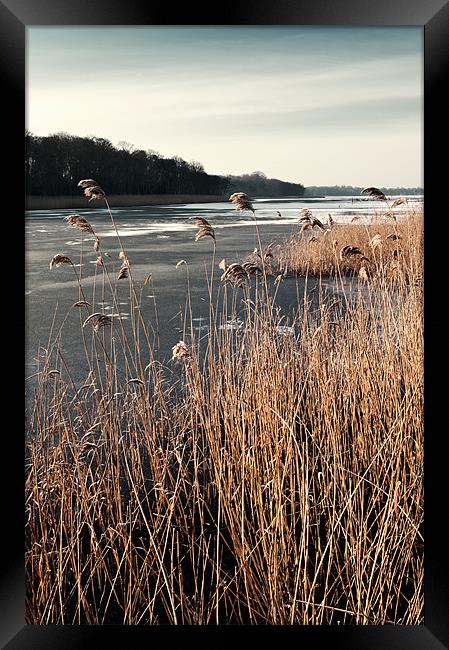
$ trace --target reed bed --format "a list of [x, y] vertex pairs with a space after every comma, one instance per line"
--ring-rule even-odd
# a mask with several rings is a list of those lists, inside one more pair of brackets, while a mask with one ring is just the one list
[[[361, 267], [365, 267], [369, 276], [386, 279], [396, 277], [401, 269], [408, 272], [410, 280], [422, 274], [423, 246], [423, 229], [422, 214], [408, 210], [400, 221], [381, 216], [373, 219], [369, 222], [363, 223], [356, 217], [354, 222], [349, 224], [334, 223], [324, 229], [308, 228], [304, 230], [298, 226], [297, 234], [276, 247], [276, 257], [280, 270], [290, 271], [299, 275], [318, 275], [334, 277], [342, 275], [357, 275]], [[344, 258], [340, 253], [347, 246], [359, 248], [360, 254]]]
[[[26, 492], [27, 516], [26, 532], [27, 622], [31, 624], [398, 624], [420, 624], [423, 619], [423, 574], [422, 287], [409, 279], [423, 272], [418, 215], [399, 225], [402, 270], [394, 283], [366, 281], [356, 273], [349, 289], [327, 234], [315, 248], [302, 237], [276, 249], [273, 261], [285, 272], [334, 275], [337, 292], [330, 297], [320, 283], [313, 302], [305, 288], [295, 317], [289, 322], [276, 306], [276, 285], [263, 263], [249, 273], [223, 263], [221, 279], [215, 259], [219, 244], [209, 223], [196, 225], [209, 248], [211, 267], [206, 279], [191, 277], [184, 259], [178, 265], [186, 271], [187, 289], [183, 341], [173, 341], [172, 360], [164, 364], [155, 354], [153, 330], [141, 315], [138, 283], [133, 279], [131, 250], [114, 263], [105, 256], [97, 269], [101, 291], [110, 295], [119, 313], [117, 286], [127, 282], [132, 305], [130, 326], [94, 311], [95, 296], [87, 295], [80, 276], [73, 309], [80, 310], [80, 331], [65, 332], [63, 325], [51, 336], [40, 363], [29, 435]], [[189, 288], [193, 282], [203, 283], [210, 303], [208, 331], [202, 340], [194, 330]], [[64, 336], [79, 337], [90, 370], [83, 385], [74, 384], [63, 348]], [[358, 246], [365, 254], [368, 239], [380, 234], [384, 243], [391, 227], [335, 227], [339, 246]], [[388, 240], [375, 267], [380, 278], [390, 262]], [[71, 261], [61, 260], [60, 272], [76, 272]], [[84, 254], [102, 254], [95, 234], [95, 249]]]

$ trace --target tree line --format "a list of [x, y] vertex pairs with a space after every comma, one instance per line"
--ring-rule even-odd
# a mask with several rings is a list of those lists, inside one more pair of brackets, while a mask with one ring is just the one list
[[[359, 195], [364, 188], [363, 187], [343, 185], [335, 185], [333, 186], [308, 186], [306, 189], [305, 196], [309, 197], [318, 196], [352, 196]], [[417, 187], [380, 187], [381, 191], [387, 196], [396, 195], [419, 195], [424, 193], [423, 188]]]
[[74, 136], [63, 132], [41, 137], [26, 131], [25, 154], [26, 194], [34, 196], [69, 196], [79, 194], [78, 181], [84, 178], [94, 178], [110, 195], [175, 194], [194, 194], [223, 195], [238, 191], [246, 192], [250, 197], [269, 196], [301, 196], [305, 189], [303, 185], [268, 178], [261, 172], [236, 176], [213, 175], [206, 173], [201, 163], [187, 162], [179, 157], [167, 158], [155, 151], [137, 149], [127, 142], [120, 142], [117, 147], [105, 138]]
[[227, 177], [207, 174], [199, 162], [187, 162], [179, 157], [167, 158], [154, 151], [136, 149], [124, 141], [116, 147], [107, 139], [95, 137], [82, 137], [61, 133], [40, 137], [26, 132], [25, 161], [26, 191], [28, 195], [41, 196], [66, 196], [79, 194], [78, 181], [84, 178], [93, 178], [110, 194], [199, 194], [222, 195], [228, 191], [229, 181]]
[[232, 192], [242, 191], [253, 197], [287, 196], [291, 197], [302, 196], [305, 191], [305, 187], [299, 183], [286, 182], [275, 178], [267, 178], [263, 172], [257, 171], [251, 174], [237, 175], [232, 175], [228, 176], [230, 182], [229, 191]]
[[[363, 187], [344, 185], [306, 187], [299, 183], [293, 183], [267, 177], [261, 171], [240, 175], [214, 175], [206, 173], [202, 164], [198, 162], [188, 162], [177, 156], [168, 159], [156, 151], [138, 149], [126, 142], [120, 142], [117, 147], [105, 138], [74, 136], [63, 132], [41, 137], [27, 131], [25, 146], [26, 195], [41, 196], [69, 196], [79, 194], [78, 181], [83, 178], [95, 178], [109, 195], [176, 194], [191, 194], [224, 195], [239, 191], [245, 192], [251, 197], [342, 196], [359, 195]], [[386, 195], [423, 194], [423, 188], [380, 187]]]

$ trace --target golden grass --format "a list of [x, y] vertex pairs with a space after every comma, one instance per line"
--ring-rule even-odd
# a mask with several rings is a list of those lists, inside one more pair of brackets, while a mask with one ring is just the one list
[[[138, 309], [137, 286], [129, 272], [130, 299], [133, 304], [130, 332], [115, 318], [108, 328], [96, 326], [101, 316], [93, 312], [94, 299], [78, 301], [80, 312], [80, 336], [90, 371], [83, 386], [74, 386], [62, 347], [61, 330], [55, 334], [41, 364], [31, 427], [27, 471], [27, 621], [31, 624], [69, 623], [178, 624], [254, 623], [285, 624], [420, 624], [423, 616], [422, 290], [410, 279], [422, 273], [421, 219], [416, 215], [397, 227], [402, 249], [395, 283], [389, 281], [394, 242], [385, 238], [396, 229], [389, 226], [340, 226], [310, 245], [305, 237], [277, 249], [272, 263], [300, 274], [333, 274], [337, 291], [330, 299], [320, 285], [314, 303], [305, 290], [295, 321], [286, 323], [275, 306], [275, 293], [266, 301], [266, 268], [250, 277], [241, 265], [232, 284], [221, 284], [222, 302], [213, 303], [213, 276], [207, 279], [210, 308], [209, 334], [201, 345], [195, 334], [190, 310], [183, 340], [173, 346], [173, 359], [166, 368], [155, 358], [151, 337]], [[337, 252], [345, 245], [357, 246], [373, 262], [369, 281], [359, 278], [349, 287]], [[106, 259], [98, 271], [118, 311], [117, 286]], [[368, 242], [378, 233], [383, 243], [373, 251]]]
[[[423, 243], [422, 214], [409, 211], [407, 219], [398, 223], [391, 221], [385, 224], [385, 218], [365, 225], [358, 223], [343, 225], [336, 224], [324, 231], [315, 232], [313, 236], [307, 236], [298, 229], [298, 234], [276, 248], [276, 255], [280, 268], [289, 270], [299, 275], [312, 275], [335, 276], [357, 274], [361, 266], [366, 266], [375, 276], [386, 278], [394, 275], [399, 265], [409, 274], [411, 280], [422, 273]], [[361, 250], [361, 255], [350, 256], [342, 261], [340, 253], [347, 246], [355, 247]]]

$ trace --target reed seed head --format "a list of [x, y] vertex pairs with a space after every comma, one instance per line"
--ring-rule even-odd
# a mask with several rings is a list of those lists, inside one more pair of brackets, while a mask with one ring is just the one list
[[[63, 219], [72, 227], [82, 232], [87, 232], [95, 235], [94, 231], [92, 227], [87, 220], [83, 217], [75, 214], [76, 215], [69, 215]], [[98, 237], [96, 240], [99, 243]]]
[[96, 333], [103, 327], [107, 325], [112, 323], [112, 317], [97, 312], [90, 315], [84, 322], [82, 326], [84, 328], [88, 322], [93, 321], [93, 328]]
[[241, 192], [237, 192], [232, 194], [229, 199], [235, 206], [238, 211], [242, 211], [247, 210], [255, 212], [254, 208], [249, 198], [245, 193]]
[[95, 186], [97, 186], [97, 182], [95, 180], [91, 179], [85, 179], [79, 181], [78, 186], [84, 189], [88, 187]]
[[100, 199], [105, 197], [105, 193], [101, 187], [97, 186], [89, 186], [84, 189], [84, 192], [85, 196], [89, 198], [89, 201], [96, 199]]
[[184, 341], [180, 341], [172, 347], [172, 360], [181, 361], [186, 361], [190, 360], [192, 355], [188, 346]]
[[193, 217], [194, 224], [199, 227], [202, 226], [206, 226], [211, 227], [211, 224], [205, 219], [201, 217]]
[[242, 267], [246, 272], [248, 276], [251, 276], [257, 273], [261, 273], [263, 272], [261, 267], [257, 264], [255, 264], [251, 262], [246, 262], [242, 264]]
[[357, 247], [349, 245], [347, 245], [342, 248], [339, 255], [341, 260], [343, 261], [352, 257], [353, 256], [358, 255], [362, 255], [362, 251]]
[[371, 197], [375, 200], [377, 200], [386, 201], [387, 199], [386, 195], [379, 189], [375, 187], [369, 187], [362, 190], [360, 194], [365, 194]]
[[313, 217], [313, 214], [311, 210], [307, 208], [302, 208], [299, 212], [300, 217], [299, 221], [302, 222], [310, 222]]
[[369, 244], [372, 250], [374, 250], [382, 246], [382, 238], [380, 234], [376, 234], [373, 238], [370, 239]]
[[84, 306], [87, 307], [91, 307], [91, 303], [87, 302], [89, 301], [82, 300], [75, 303], [74, 303], [73, 307], [79, 307], [79, 308]]
[[221, 277], [221, 281], [225, 282], [229, 282], [234, 285], [241, 287], [243, 287], [245, 282], [248, 278], [248, 274], [245, 268], [241, 265], [237, 263], [234, 263], [226, 267], [225, 270]]
[[311, 222], [312, 228], [317, 227], [322, 230], [324, 231], [325, 229], [325, 227], [321, 221], [315, 217], [314, 217]]
[[127, 278], [129, 274], [129, 265], [127, 260], [125, 260], [122, 265], [117, 276], [117, 280], [119, 280]]
[[369, 278], [366, 266], [361, 266], [358, 274], [361, 279], [368, 282]]
[[52, 259], [49, 266], [50, 270], [54, 267], [59, 267], [63, 265], [68, 264], [73, 265], [72, 261], [71, 260], [68, 256], [61, 254], [56, 254]]
[[210, 237], [215, 240], [215, 236], [213, 228], [209, 226], [203, 226], [199, 227], [198, 231], [195, 237], [195, 241], [197, 241], [205, 237]]
[[407, 202], [407, 199], [403, 197], [401, 197], [397, 199], [392, 203], [391, 208], [392, 208], [396, 207]]

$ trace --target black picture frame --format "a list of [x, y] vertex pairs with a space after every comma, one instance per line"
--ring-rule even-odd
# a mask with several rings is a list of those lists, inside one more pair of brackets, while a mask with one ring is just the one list
[[[449, 51], [449, 2], [438, 0], [313, 0], [306, 1], [268, 0], [223, 3], [207, 10], [199, 5], [184, 4], [178, 8], [168, 3], [113, 0], [0, 0], [0, 72], [4, 135], [10, 142], [3, 147], [4, 166], [3, 187], [4, 246], [5, 267], [13, 271], [14, 280], [6, 279], [8, 303], [4, 320], [8, 329], [4, 355], [10, 349], [20, 349], [24, 336], [23, 306], [20, 280], [25, 278], [20, 253], [24, 248], [23, 210], [24, 190], [23, 156], [25, 100], [25, 62], [26, 28], [37, 25], [349, 25], [418, 25], [424, 28], [425, 104], [424, 120], [425, 238], [425, 618], [423, 626], [308, 626], [300, 627], [250, 626], [182, 627], [82, 626], [25, 626], [24, 605], [24, 538], [23, 467], [24, 449], [23, 428], [17, 424], [23, 411], [23, 371], [18, 358], [4, 363], [8, 381], [4, 390], [3, 465], [13, 468], [3, 490], [3, 537], [7, 547], [3, 554], [0, 583], [0, 641], [7, 650], [94, 647], [103, 642], [114, 648], [168, 647], [223, 647], [233, 642], [292, 644], [305, 648], [321, 643], [324, 647], [365, 650], [441, 650], [449, 647], [448, 543], [444, 530], [448, 456], [445, 452], [447, 429], [445, 422], [444, 352], [447, 348], [446, 321], [444, 317], [444, 248], [441, 255], [444, 221], [444, 191], [446, 187], [447, 105], [444, 98], [448, 85]], [[440, 364], [444, 368], [441, 380], [435, 373]], [[7, 426], [6, 414], [11, 415], [11, 424]]]

